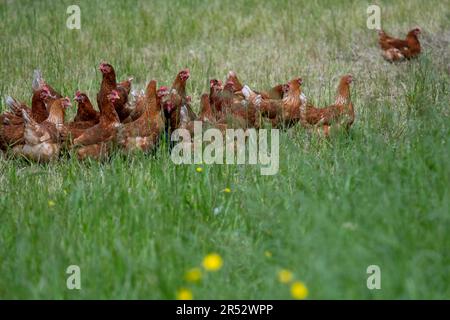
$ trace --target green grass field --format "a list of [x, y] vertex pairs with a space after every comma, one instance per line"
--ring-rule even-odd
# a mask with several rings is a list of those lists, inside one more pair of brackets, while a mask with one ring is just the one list
[[[261, 176], [258, 165], [205, 166], [199, 174], [196, 165], [174, 165], [166, 148], [161, 148], [156, 155], [114, 156], [110, 161], [81, 163], [68, 157], [48, 166], [0, 156], [0, 298], [7, 299], [111, 299], [174, 299], [179, 288], [187, 287], [197, 299], [291, 299], [289, 286], [278, 281], [277, 274], [282, 268], [292, 271], [309, 289], [309, 299], [450, 299], [450, 1], [377, 1], [382, 10], [382, 28], [399, 37], [416, 25], [422, 28], [423, 53], [419, 59], [394, 66], [380, 57], [376, 32], [366, 27], [368, 1], [172, 1], [77, 1], [81, 9], [81, 30], [66, 29], [66, 9], [72, 1], [0, 1], [0, 93], [30, 102], [33, 69], [40, 68], [47, 82], [71, 98], [78, 88], [94, 98], [102, 80], [96, 66], [104, 59], [115, 65], [119, 80], [134, 75], [136, 88], [142, 88], [153, 78], [168, 86], [180, 68], [189, 67], [192, 74], [187, 86], [197, 110], [200, 95], [208, 90], [209, 78], [223, 78], [231, 68], [251, 87], [263, 89], [301, 75], [305, 94], [317, 105], [324, 106], [333, 101], [338, 78], [349, 72], [356, 78], [351, 95], [358, 116], [349, 136], [338, 136], [328, 141], [314, 138], [298, 125], [280, 135], [280, 172], [275, 176]], [[184, 280], [186, 270], [200, 265], [204, 256], [212, 252], [220, 253], [224, 265], [218, 272], [204, 272], [201, 282], [192, 285]], [[81, 266], [81, 290], [66, 289], [66, 268], [73, 264]], [[366, 286], [368, 265], [381, 267], [381, 290], [369, 290]]]

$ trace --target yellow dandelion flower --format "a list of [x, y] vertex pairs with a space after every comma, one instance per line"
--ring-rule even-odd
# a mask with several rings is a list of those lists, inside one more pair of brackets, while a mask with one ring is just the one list
[[196, 170], [199, 174], [200, 173], [203, 171], [203, 168], [199, 167], [197, 167]]
[[50, 200], [48, 202], [48, 206], [51, 207], [55, 206], [56, 204], [54, 201]]
[[301, 300], [305, 299], [308, 295], [308, 289], [305, 284], [299, 281], [295, 281], [291, 286], [291, 294], [294, 299]]
[[267, 258], [272, 258], [272, 252], [270, 251], [265, 251], [264, 254]]
[[185, 280], [189, 282], [196, 282], [200, 281], [202, 276], [201, 269], [199, 268], [192, 268], [185, 273]]
[[278, 272], [278, 280], [282, 283], [288, 283], [292, 281], [293, 277], [293, 273], [290, 271], [286, 269], [283, 269]]
[[225, 188], [223, 191], [223, 192], [228, 193], [232, 192], [231, 191], [231, 189], [229, 188]]
[[222, 267], [223, 263], [222, 259], [220, 255], [216, 253], [212, 253], [205, 256], [205, 257], [202, 264], [205, 270], [210, 271], [216, 271], [220, 269]]
[[176, 296], [177, 300], [191, 300], [193, 299], [193, 295], [191, 291], [192, 290], [190, 290], [186, 288], [180, 288], [177, 292]]

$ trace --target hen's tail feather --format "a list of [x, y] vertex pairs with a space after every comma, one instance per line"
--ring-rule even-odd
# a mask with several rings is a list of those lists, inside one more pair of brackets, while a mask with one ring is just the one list
[[7, 106], [8, 106], [13, 113], [19, 116], [20, 116], [22, 108], [21, 107], [20, 103], [16, 102], [18, 101], [16, 100], [10, 96], [8, 96], [5, 98], [5, 102]]
[[180, 110], [180, 119], [182, 123], [187, 123], [189, 120], [187, 107], [184, 105], [183, 105]]
[[134, 100], [136, 100], [141, 97], [145, 95], [145, 94], [144, 90], [140, 89], [142, 90], [137, 89], [133, 89], [130, 93]]
[[300, 99], [302, 104], [305, 105], [307, 105], [308, 101], [306, 95], [302, 92], [300, 95]]
[[253, 103], [256, 107], [260, 107], [262, 101], [262, 97], [261, 95], [257, 95], [254, 100]]
[[35, 91], [39, 90], [44, 83], [44, 80], [43, 80], [41, 71], [39, 69], [35, 69], [33, 73], [33, 78], [32, 87]]
[[253, 93], [253, 92], [249, 87], [248, 85], [244, 85], [243, 90], [242, 88], [242, 93], [244, 96], [247, 101]]
[[10, 96], [6, 96], [5, 98], [5, 102], [7, 106], [11, 109], [17, 104], [17, 101], [13, 98]]
[[10, 96], [6, 96], [5, 99], [6, 104], [9, 106], [13, 103], [14, 103], [14, 98], [13, 98]]
[[230, 70], [227, 75], [228, 78], [236, 77], [236, 73], [232, 70]]
[[22, 116], [24, 120], [25, 123], [28, 124], [34, 125], [36, 123], [30, 116], [26, 110], [22, 109], [21, 112], [22, 110]]

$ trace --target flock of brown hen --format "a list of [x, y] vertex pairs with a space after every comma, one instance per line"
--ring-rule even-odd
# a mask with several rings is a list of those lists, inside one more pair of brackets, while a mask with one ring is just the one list
[[[149, 152], [155, 149], [166, 132], [169, 137], [174, 130], [181, 128], [193, 131], [195, 121], [202, 121], [204, 128], [217, 128], [222, 131], [231, 128], [260, 128], [265, 122], [276, 128], [286, 128], [298, 123], [327, 137], [333, 127], [349, 130], [354, 121], [355, 115], [350, 96], [350, 85], [353, 79], [351, 75], [342, 76], [338, 85], [336, 98], [333, 104], [324, 108], [317, 108], [308, 103], [301, 89], [302, 79], [296, 78], [284, 84], [279, 84], [266, 91], [254, 91], [241, 83], [235, 72], [229, 71], [225, 84], [216, 79], [210, 80], [210, 92], [201, 96], [200, 111], [197, 116], [191, 108], [191, 99], [186, 92], [186, 82], [190, 75], [188, 68], [179, 72], [170, 88], [163, 86], [158, 88], [155, 79], [149, 82], [143, 94], [134, 95], [133, 104], [129, 98], [132, 78], [122, 82], [117, 82], [114, 67], [107, 63], [101, 63], [99, 69], [102, 74], [102, 83], [96, 99], [99, 111], [95, 110], [87, 94], [77, 91], [74, 98], [78, 105], [77, 113], [72, 122], [65, 122], [65, 109], [71, 106], [70, 98], [62, 96], [42, 79], [41, 73], [35, 70], [31, 108], [10, 97], [5, 98], [10, 110], [0, 115], [0, 149], [36, 161], [45, 162], [59, 158], [62, 149], [74, 149], [79, 159], [93, 158], [98, 159], [107, 157], [114, 148], [128, 152], [137, 150]], [[384, 58], [392, 62], [417, 57], [421, 50], [419, 39], [420, 29], [416, 28], [408, 33], [405, 41], [390, 37], [384, 31], [379, 31], [379, 42]]]

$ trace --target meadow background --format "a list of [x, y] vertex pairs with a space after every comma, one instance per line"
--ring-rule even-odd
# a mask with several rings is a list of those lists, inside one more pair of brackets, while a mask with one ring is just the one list
[[[78, 88], [94, 98], [102, 78], [96, 67], [103, 58], [115, 66], [119, 80], [133, 75], [137, 89], [153, 78], [168, 86], [180, 68], [189, 67], [192, 73], [187, 88], [197, 110], [200, 95], [208, 90], [208, 79], [215, 77], [223, 79], [231, 68], [252, 88], [266, 88], [300, 75], [304, 80], [304, 93], [317, 105], [324, 106], [332, 102], [339, 76], [350, 72], [356, 79], [351, 91], [357, 117], [349, 136], [338, 136], [328, 142], [314, 138], [298, 126], [280, 134], [280, 172], [274, 176], [260, 176], [258, 166], [203, 166], [199, 174], [194, 166], [172, 165], [167, 149], [161, 148], [156, 155], [113, 156], [111, 161], [82, 163], [68, 157], [47, 166], [0, 156], [0, 298], [53, 299], [111, 298], [172, 299], [180, 287], [188, 287], [196, 299], [290, 299], [289, 287], [276, 279], [280, 269], [288, 269], [309, 288], [309, 299], [389, 299], [450, 298], [450, 92], [450, 0], [441, 1], [195, 1], [20, 1], [0, 0], [0, 93], [30, 102], [32, 73], [38, 67], [50, 84], [71, 98]], [[378, 51], [376, 31], [366, 28], [366, 8], [373, 3], [382, 8], [382, 27], [394, 35], [403, 36], [414, 26], [422, 27], [423, 54], [419, 59], [396, 65], [385, 62]], [[192, 285], [184, 280], [185, 271], [200, 264], [204, 256], [215, 251], [223, 257], [223, 266], [218, 272], [204, 273], [201, 282]], [[80, 265], [82, 290], [67, 290], [65, 268], [72, 264]], [[382, 290], [366, 289], [366, 267], [379, 264], [382, 274]], [[81, 30], [66, 29], [66, 8], [74, 3], [81, 7]]]

